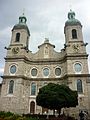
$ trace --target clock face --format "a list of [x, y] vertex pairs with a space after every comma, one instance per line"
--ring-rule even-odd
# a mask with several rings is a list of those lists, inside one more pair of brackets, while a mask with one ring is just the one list
[[79, 45], [77, 44], [75, 44], [71, 47], [73, 47], [74, 52], [79, 52]]
[[16, 66], [14, 65], [13, 64], [10, 68], [10, 73], [13, 74], [16, 72]]
[[81, 72], [82, 68], [81, 64], [80, 63], [76, 63], [74, 67], [75, 67], [75, 71], [77, 72]]
[[19, 52], [19, 47], [14, 47], [12, 50], [13, 53], [16, 54]]
[[48, 76], [49, 74], [49, 69], [48, 68], [44, 68], [43, 71], [44, 76]]

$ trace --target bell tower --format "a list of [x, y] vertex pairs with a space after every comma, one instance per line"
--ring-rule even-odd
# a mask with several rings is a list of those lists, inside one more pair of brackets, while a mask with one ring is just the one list
[[68, 55], [68, 53], [74, 53], [72, 54], [76, 53], [74, 54], [79, 53], [86, 53], [86, 47], [87, 43], [84, 43], [83, 39], [82, 28], [81, 22], [75, 18], [75, 11], [74, 13], [71, 9], [68, 13], [68, 19], [65, 23], [64, 31], [65, 37], [65, 47]]
[[86, 51], [86, 47], [87, 43], [84, 43], [82, 29], [82, 25], [80, 21], [75, 18], [75, 11], [74, 13], [71, 9], [68, 13], [68, 19], [65, 23], [64, 31], [65, 37], [65, 44], [66, 60], [66, 64], [67, 76], [67, 80], [70, 88], [71, 87], [73, 89], [77, 90], [78, 94], [78, 104], [77, 111], [81, 109], [82, 110], [87, 109], [87, 112], [90, 108], [89, 109], [88, 99], [88, 87], [89, 89], [88, 84], [89, 75], [88, 64], [88, 55]]
[[70, 42], [71, 41], [83, 41], [82, 30], [82, 26], [79, 20], [75, 19], [75, 11], [74, 13], [71, 9], [69, 13], [68, 11], [68, 19], [65, 24], [64, 33], [65, 33], [66, 43]]
[[26, 48], [27, 50], [28, 48], [29, 38], [30, 34], [27, 24], [26, 25], [27, 19], [24, 15], [24, 12], [23, 15], [19, 17], [19, 23], [14, 26], [12, 30], [12, 34], [10, 46], [14, 45], [13, 46], [15, 45], [16, 46], [21, 46]]
[[22, 111], [23, 107], [22, 97], [23, 95], [23, 91], [24, 77], [25, 77], [24, 75], [26, 68], [25, 70], [26, 66], [26, 63], [24, 62], [26, 57], [29, 52], [26, 51], [30, 51], [28, 49], [28, 45], [30, 34], [27, 24], [26, 25], [27, 20], [25, 16], [24, 17], [24, 13], [23, 15], [19, 17], [19, 23], [14, 26], [12, 30], [12, 33], [11, 40], [10, 44], [8, 48], [6, 47], [5, 47], [7, 50], [7, 54], [5, 58], [5, 62], [4, 75], [2, 76], [3, 80], [2, 86], [1, 101], [3, 102], [2, 106], [0, 103], [0, 110], [2, 109], [3, 111], [7, 110], [8, 111], [21, 113], [19, 112]]

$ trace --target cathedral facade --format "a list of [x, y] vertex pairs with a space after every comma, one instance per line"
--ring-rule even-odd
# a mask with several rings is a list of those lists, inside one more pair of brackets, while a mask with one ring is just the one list
[[74, 108], [69, 108], [69, 111], [73, 109], [74, 113], [77, 112], [78, 114], [79, 110], [86, 110], [90, 113], [90, 77], [88, 67], [88, 55], [86, 51], [86, 47], [87, 43], [85, 43], [83, 39], [82, 26], [80, 21], [75, 18], [75, 14], [71, 9], [68, 15], [68, 19], [65, 23], [64, 29], [65, 39], [65, 43], [63, 47], [59, 53], [54, 50], [55, 46], [51, 44], [47, 38], [46, 37], [44, 43], [37, 47], [40, 49], [35, 53], [32, 53], [28, 48], [30, 33], [30, 32], [26, 23], [27, 20], [25, 16], [23, 15], [19, 17], [19, 23], [14, 26], [12, 30], [11, 42], [7, 49], [7, 54], [5, 58], [5, 64], [4, 75], [2, 76], [3, 82], [2, 80], [0, 99], [0, 110], [3, 111], [10, 111], [16, 113], [29, 113], [34, 114], [43, 113], [47, 110], [46, 109], [36, 105], [36, 97], [38, 93], [40, 88], [49, 83], [64, 84], [68, 85], [72, 90], [77, 90], [78, 92], [78, 106]]

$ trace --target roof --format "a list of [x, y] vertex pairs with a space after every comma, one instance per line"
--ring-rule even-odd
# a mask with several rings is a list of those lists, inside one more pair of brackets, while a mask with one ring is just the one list
[[19, 29], [23, 29], [27, 30], [27, 31], [30, 36], [30, 32], [27, 25], [25, 24], [21, 24], [19, 23], [15, 25], [12, 30]]
[[39, 48], [44, 45], [47, 44], [53, 47], [54, 49], [55, 47], [55, 45], [50, 44], [48, 38], [45, 38], [45, 39], [44, 43], [38, 46], [38, 48]]
[[74, 25], [78, 25], [82, 26], [80, 21], [75, 18], [75, 11], [74, 13], [71, 9], [69, 13], [68, 11], [68, 19], [65, 23], [65, 26]]
[[27, 18], [24, 16], [24, 12], [23, 15], [19, 17], [19, 23], [14, 26], [12, 30], [19, 29], [23, 29], [27, 30], [27, 31], [30, 36], [30, 32], [26, 23], [27, 22]]

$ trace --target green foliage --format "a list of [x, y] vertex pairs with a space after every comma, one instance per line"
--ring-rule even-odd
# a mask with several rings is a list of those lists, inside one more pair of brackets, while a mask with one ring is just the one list
[[15, 119], [16, 120], [28, 120], [24, 117], [17, 117], [19, 118]]
[[33, 118], [34, 117], [29, 117], [24, 120], [37, 120], [39, 119], [35, 117]]
[[6, 112], [2, 111], [0, 113], [0, 120], [40, 120], [42, 119], [38, 119], [37, 117], [24, 117], [10, 112]]
[[14, 114], [10, 112], [6, 112], [2, 111], [0, 113], [0, 117], [4, 118], [5, 117], [13, 116]]
[[71, 90], [68, 86], [64, 85], [55, 84], [53, 83], [49, 83], [49, 84], [45, 86], [40, 89], [39, 88], [39, 92], [36, 98], [37, 105], [41, 106], [45, 108], [51, 109], [55, 109], [59, 110], [64, 107], [76, 107], [74, 106], [78, 105], [78, 98], [77, 100], [78, 96], [77, 91], [75, 91]]
[[[14, 114], [10, 112], [0, 112], [0, 120], [45, 120], [44, 116], [43, 118], [39, 118], [36, 116], [31, 117], [25, 116], [24, 117], [16, 114]], [[58, 116], [61, 118], [65, 120], [75, 120], [75, 119], [69, 116]]]

